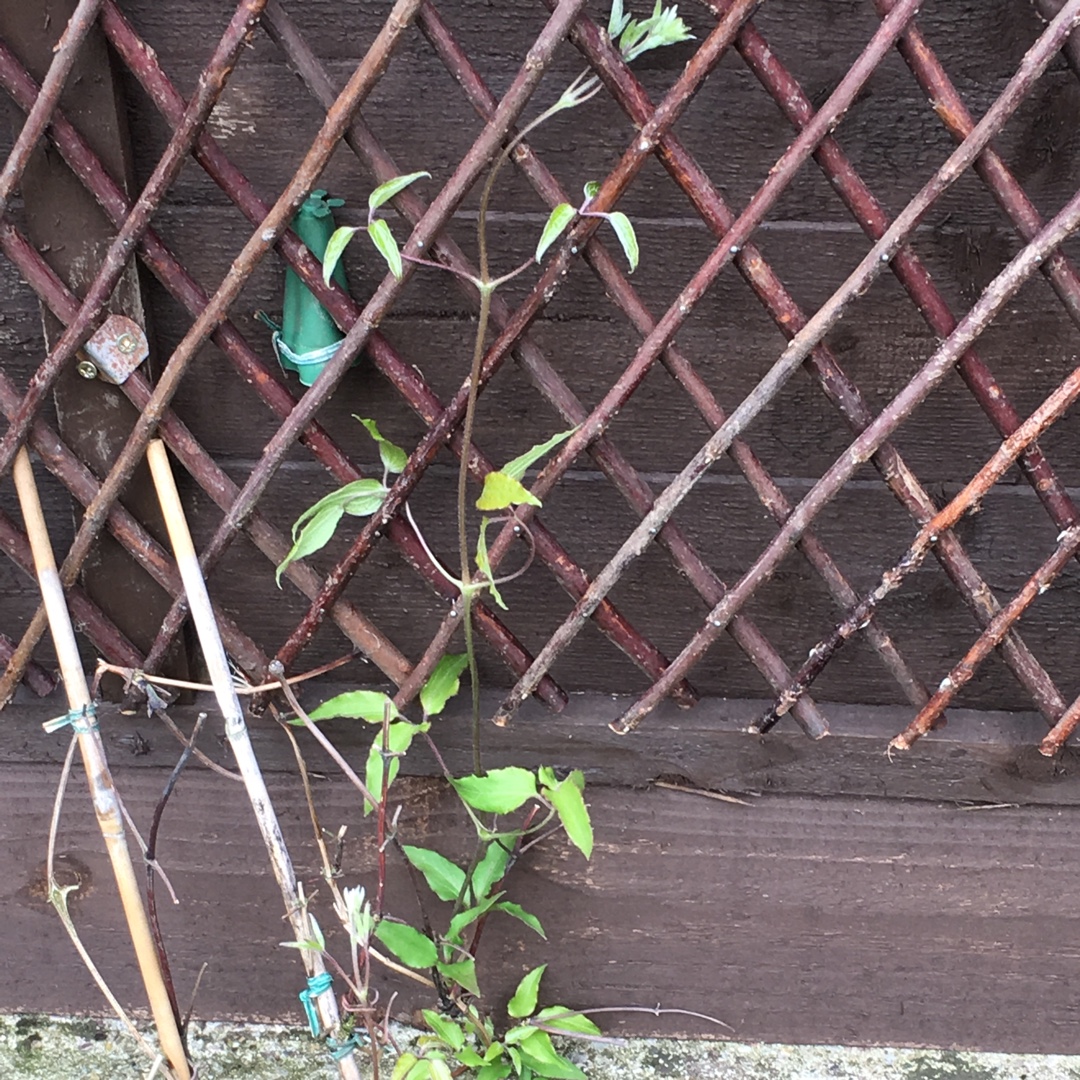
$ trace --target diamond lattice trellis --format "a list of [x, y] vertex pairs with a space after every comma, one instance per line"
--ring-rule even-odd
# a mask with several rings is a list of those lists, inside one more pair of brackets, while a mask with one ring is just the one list
[[[436, 179], [394, 200], [409, 250], [467, 270], [475, 193], [494, 154], [583, 57], [609, 95], [522, 143], [492, 219], [493, 242], [510, 259], [579, 179], [603, 178], [597, 208], [624, 207], [639, 221], [646, 265], [631, 279], [595, 219], [580, 219], [530, 283], [495, 301], [471, 471], [477, 482], [534, 430], [578, 427], [532, 484], [545, 503], [492, 540], [492, 562], [515, 558], [523, 525], [531, 532], [537, 564], [516, 586], [509, 613], [478, 604], [476, 628], [517, 681], [497, 718], [504, 720], [533, 691], [557, 709], [594, 662], [614, 689], [645, 688], [615, 727], [629, 731], [666, 695], [690, 706], [699, 693], [774, 693], [762, 730], [788, 711], [811, 736], [827, 732], [827, 710], [809, 692], [820, 675], [825, 696], [898, 694], [918, 711], [900, 746], [928, 730], [992, 651], [1053, 728], [1043, 750], [1059, 748], [1080, 716], [1056, 640], [1076, 618], [1061, 580], [1080, 542], [1068, 487], [1074, 460], [1064, 416], [1080, 385], [1066, 365], [1080, 312], [1080, 280], [1064, 246], [1080, 221], [1080, 196], [1067, 137], [1080, 2], [1047, 3], [1043, 28], [1026, 5], [919, 15], [916, 0], [849, 6], [714, 1], [685, 12], [698, 37], [672, 60], [628, 70], [581, 0], [516, 4], [491, 14], [404, 0], [387, 12], [348, 11], [348, 35], [267, 0], [241, 3], [196, 82], [184, 65], [196, 51], [176, 18], [110, 0], [80, 3], [41, 93], [10, 41], [0, 48], [0, 82], [27, 120], [0, 176], [0, 246], [12, 270], [66, 328], [26, 384], [15, 350], [1, 380], [4, 471], [24, 438], [87, 509], [63, 566], [76, 614], [95, 648], [112, 661], [151, 670], [160, 664], [186, 617], [174, 564], [117, 498], [157, 429], [185, 469], [228, 651], [251, 678], [262, 679], [271, 653], [291, 666], [338, 651], [342, 634], [409, 698], [454, 637], [461, 611], [404, 511], [410, 497], [436, 556], [454, 565], [446, 450], [461, 455], [472, 291], [410, 264], [401, 282], [353, 262], [353, 294], [322, 285], [317, 264], [287, 226], [311, 188], [326, 185], [359, 207], [373, 182], [425, 167]], [[99, 481], [61, 441], [43, 413], [53, 383], [104, 317], [115, 285], [136, 252], [149, 272], [159, 358], [154, 379], [140, 372], [119, 389], [142, 413], [108, 476]], [[286, 525], [315, 495], [362, 476], [369, 448], [350, 425], [357, 390], [383, 425], [414, 435], [410, 462], [380, 512], [330, 555], [292, 566], [281, 598], [268, 585], [288, 546]], [[116, 238], [75, 296], [25, 236], [16, 195], [29, 152], [46, 138], [112, 220]], [[123, 70], [144, 189], [132, 200], [58, 106], [68, 62], [98, 25]], [[277, 249], [348, 333], [336, 356], [307, 393], [277, 370], [250, 314], [277, 301]], [[106, 527], [176, 601], [144, 656], [74, 582]], [[26, 659], [44, 624], [4, 625], [5, 691], [20, 677], [41, 693], [50, 675]], [[27, 566], [26, 542], [13, 518], [0, 516], [0, 542], [15, 564]], [[1014, 462], [1035, 493], [1021, 497], [1000, 483]], [[984, 534], [960, 520], [986, 497]], [[943, 572], [909, 577], [932, 551]], [[1034, 178], [1052, 217], [1024, 192]], [[610, 664], [618, 649], [645, 678]], [[1027, 614], [1037, 647], [1015, 632]], [[1012, 695], [996, 673], [985, 693]], [[275, 637], [284, 610], [296, 627]], [[588, 622], [601, 631], [574, 645]], [[289, 68], [311, 94], [300, 99]], [[993, 18], [1009, 33], [984, 34]]]

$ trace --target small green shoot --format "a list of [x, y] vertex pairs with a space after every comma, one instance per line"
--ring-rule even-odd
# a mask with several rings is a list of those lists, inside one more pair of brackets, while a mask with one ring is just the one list
[[375, 421], [371, 419], [367, 419], [354, 414], [354, 419], [358, 420], [372, 438], [377, 444], [384, 469], [383, 485], [385, 485], [389, 474], [399, 474], [405, 469], [407, 462], [407, 455], [404, 450], [388, 440], [382, 435]]
[[[308, 713], [308, 718], [313, 721], [340, 718], [360, 719], [372, 724], [382, 724], [388, 709], [391, 721], [401, 716], [389, 696], [381, 692], [366, 690], [344, 692], [324, 702]], [[295, 726], [303, 726], [304, 720], [295, 719], [288, 722]]]
[[449, 700], [460, 691], [460, 677], [468, 663], [467, 654], [445, 654], [437, 663], [420, 693], [420, 701], [426, 717], [433, 717], [441, 713]]
[[477, 509], [484, 511], [492, 511], [508, 509], [514, 506], [526, 504], [538, 507], [542, 505], [541, 501], [524, 487], [520, 481], [500, 471], [492, 471], [485, 476], [483, 490], [476, 502]]
[[537, 246], [534, 258], [537, 263], [541, 262], [544, 255], [548, 249], [567, 227], [576, 215], [575, 208], [568, 203], [560, 203], [551, 212], [543, 230]]
[[482, 812], [504, 814], [512, 812], [537, 795], [536, 776], [530, 771], [519, 767], [512, 766], [488, 771], [485, 776], [468, 776], [456, 779], [452, 783], [459, 796], [473, 809]]
[[343, 226], [336, 229], [329, 240], [323, 261], [323, 279], [327, 286], [345, 250], [357, 232], [367, 231], [370, 239], [383, 258], [394, 277], [400, 280], [403, 274], [403, 265], [399, 247], [386, 221], [375, 216], [376, 211], [385, 203], [420, 178], [431, 176], [424, 170], [392, 178], [371, 191], [368, 199], [369, 213], [366, 226]]

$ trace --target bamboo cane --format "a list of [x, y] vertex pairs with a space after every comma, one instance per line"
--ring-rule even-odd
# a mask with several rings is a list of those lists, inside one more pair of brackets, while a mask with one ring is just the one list
[[121, 809], [94, 716], [93, 706], [56, 565], [27, 449], [21, 447], [14, 461], [13, 475], [32, 550], [47, 617], [59, 662], [70, 711], [65, 720], [75, 729], [99, 825], [113, 869], [135, 952], [165, 1057], [178, 1080], [190, 1080], [191, 1075], [177, 1022], [166, 988], [128, 847]]
[[[306, 910], [298, 890], [294, 870], [251, 742], [190, 533], [163, 441], [154, 438], [147, 446], [147, 458], [210, 678], [225, 724], [225, 731], [247, 789], [296, 940], [304, 943], [312, 938]], [[305, 947], [300, 950], [310, 982], [304, 1001], [315, 1006], [322, 1031], [329, 1034], [337, 1029], [339, 1018], [337, 1003], [321, 955]], [[360, 1080], [359, 1066], [350, 1048], [337, 1062], [343, 1080]]]

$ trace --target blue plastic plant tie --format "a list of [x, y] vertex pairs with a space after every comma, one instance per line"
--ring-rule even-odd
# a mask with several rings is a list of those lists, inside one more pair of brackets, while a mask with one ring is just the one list
[[308, 977], [307, 988], [298, 995], [305, 1012], [309, 1027], [312, 1036], [317, 1038], [321, 1031], [321, 1023], [315, 1001], [318, 996], [330, 989], [332, 985], [332, 977], [327, 971]]
[[328, 1036], [326, 1042], [334, 1061], [339, 1061], [346, 1057], [362, 1046], [358, 1035], [354, 1033], [344, 1040], [340, 1041]]
[[71, 710], [67, 714], [47, 721], [42, 724], [44, 731], [51, 734], [61, 730], [70, 725], [76, 735], [89, 734], [97, 730], [96, 707], [93, 703]]
[[308, 386], [312, 385], [324, 366], [331, 360], [338, 349], [340, 342], [335, 342], [316, 350], [301, 354], [294, 352], [286, 343], [279, 332], [272, 334], [272, 343], [280, 365], [283, 371], [293, 370], [299, 374], [303, 385]]

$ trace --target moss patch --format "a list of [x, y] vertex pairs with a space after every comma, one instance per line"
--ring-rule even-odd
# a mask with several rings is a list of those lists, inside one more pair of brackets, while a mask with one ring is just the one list
[[[894, 1048], [809, 1047], [681, 1040], [632, 1039], [616, 1045], [584, 1044], [563, 1047], [592, 1080], [1080, 1080], [1080, 1057], [991, 1054]], [[149, 1065], [116, 1021], [25, 1015], [0, 1017], [0, 1076], [7, 1080], [143, 1080]], [[311, 1040], [304, 1029], [280, 1025], [247, 1025], [207, 1023], [193, 1025], [188, 1041], [202, 1080], [328, 1080], [339, 1075], [325, 1050]], [[396, 1027], [394, 1036], [407, 1045], [415, 1033]]]

